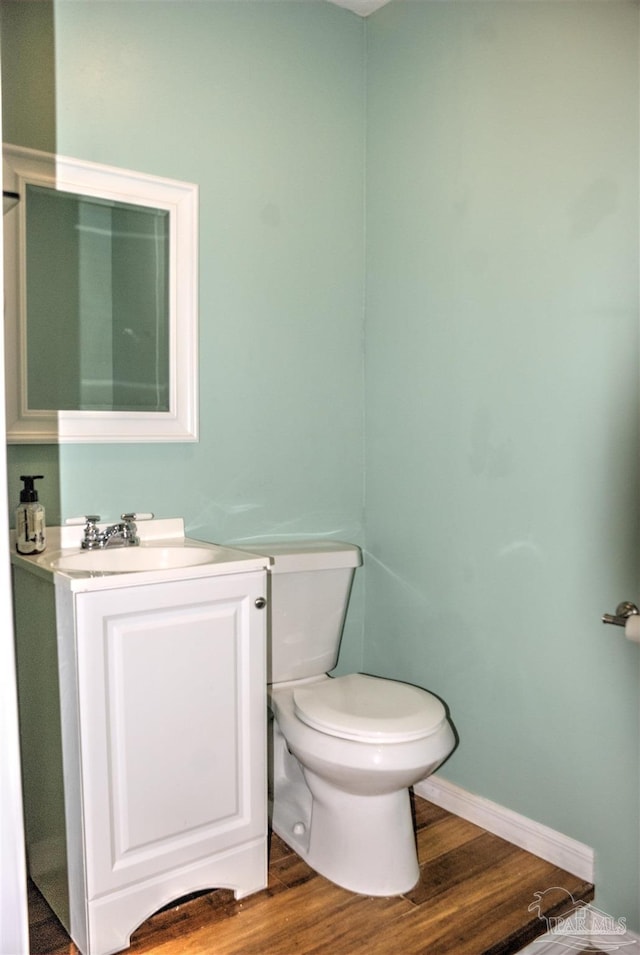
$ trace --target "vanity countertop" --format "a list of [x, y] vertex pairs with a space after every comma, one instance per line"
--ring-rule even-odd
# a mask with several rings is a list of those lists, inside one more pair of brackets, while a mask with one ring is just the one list
[[[105, 590], [182, 580], [266, 570], [270, 563], [269, 557], [238, 549], [185, 537], [183, 519], [154, 520], [141, 522], [136, 526], [141, 543], [134, 547], [113, 547], [102, 550], [83, 550], [80, 545], [83, 529], [76, 525], [47, 527], [47, 548], [43, 553], [35, 555], [21, 555], [16, 551], [15, 532], [11, 531], [11, 561], [13, 565], [76, 592]], [[120, 562], [125, 566], [123, 570], [111, 569]], [[102, 554], [105, 558], [106, 570], [100, 566]], [[88, 569], [82, 568], [85, 561]], [[130, 569], [133, 565], [141, 569]]]

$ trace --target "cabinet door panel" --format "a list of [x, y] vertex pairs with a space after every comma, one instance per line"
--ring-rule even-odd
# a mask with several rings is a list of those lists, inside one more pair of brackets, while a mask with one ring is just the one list
[[108, 740], [114, 790], [117, 796], [112, 809], [117, 856], [142, 849], [157, 841], [193, 835], [213, 819], [237, 824], [241, 808], [238, 797], [239, 715], [236, 711], [236, 674], [237, 608], [233, 602], [226, 601], [192, 610], [142, 612], [106, 620], [105, 643], [108, 689], [106, 701]]
[[264, 576], [256, 574], [147, 586], [119, 591], [116, 601], [105, 592], [78, 596], [80, 696], [89, 893], [95, 895], [221, 851], [260, 834], [264, 828], [264, 684], [264, 611], [255, 610], [255, 598], [264, 594]]

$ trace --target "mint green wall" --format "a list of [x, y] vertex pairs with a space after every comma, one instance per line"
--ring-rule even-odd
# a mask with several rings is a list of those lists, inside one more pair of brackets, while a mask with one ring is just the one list
[[[362, 404], [364, 65], [364, 21], [326, 3], [98, 2], [3, 3], [4, 140], [200, 184], [200, 443], [191, 445], [83, 446], [9, 448], [9, 487], [17, 494], [20, 473], [43, 473], [42, 496], [51, 523], [74, 514], [95, 512], [113, 518], [125, 510], [152, 510], [159, 516], [184, 516], [190, 535], [220, 541], [277, 535], [327, 535], [359, 541], [362, 535]], [[354, 667], [359, 665], [361, 627], [352, 622]]]
[[427, 685], [448, 702], [461, 742], [441, 776], [596, 848], [598, 905], [638, 929], [640, 655], [619, 630], [603, 628], [599, 617], [622, 599], [640, 600], [638, 447], [638, 6], [631, 3], [394, 3], [371, 18], [368, 26], [366, 526], [367, 553], [365, 669]]
[[[599, 905], [638, 929], [638, 788], [639, 652], [617, 631], [605, 631], [598, 618], [621, 598], [640, 599], [638, 584], [638, 8], [634, 2], [392, 3], [365, 21], [326, 3], [94, 3], [2, 3], [5, 140], [201, 183], [201, 442], [195, 445], [10, 448], [10, 489], [24, 470], [47, 474], [43, 497], [53, 519], [93, 509], [112, 516], [129, 507], [185, 516], [191, 534], [220, 540], [276, 534], [321, 533], [362, 540], [362, 477], [366, 474], [367, 586], [365, 669], [427, 685], [446, 699], [462, 741], [442, 776], [597, 848]], [[362, 458], [363, 185], [367, 173], [366, 467]], [[360, 576], [340, 668], [361, 668]]]

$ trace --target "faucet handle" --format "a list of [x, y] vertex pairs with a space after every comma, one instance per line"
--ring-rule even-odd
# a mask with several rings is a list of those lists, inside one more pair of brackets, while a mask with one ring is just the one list
[[80, 544], [83, 549], [89, 549], [96, 545], [99, 537], [98, 523], [101, 519], [99, 515], [92, 514], [79, 517], [70, 518], [65, 521], [65, 525], [84, 525], [84, 534]]
[[140, 521], [151, 520], [154, 518], [154, 514], [150, 512], [130, 512], [121, 514], [121, 520], [126, 521]]

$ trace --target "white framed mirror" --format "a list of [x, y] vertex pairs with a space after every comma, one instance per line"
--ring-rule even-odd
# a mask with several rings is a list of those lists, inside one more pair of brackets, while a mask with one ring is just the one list
[[4, 144], [4, 189], [18, 194], [21, 200], [4, 215], [5, 297], [5, 342], [7, 438], [10, 443], [197, 441], [198, 437], [198, 338], [197, 313], [198, 249], [198, 186], [190, 184]]

